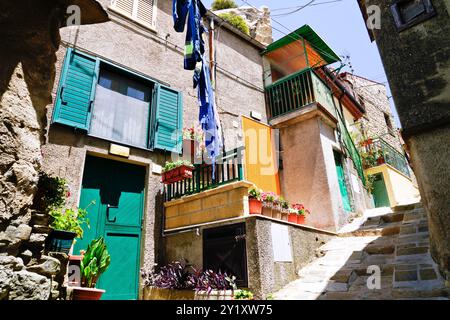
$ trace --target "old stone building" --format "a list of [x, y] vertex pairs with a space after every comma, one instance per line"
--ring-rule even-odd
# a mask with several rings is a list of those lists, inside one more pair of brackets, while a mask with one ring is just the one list
[[450, 40], [448, 36], [450, 29], [449, 18], [450, 6], [448, 0], [395, 1], [387, 0], [360, 0], [359, 3], [366, 22], [369, 18], [368, 8], [373, 5], [380, 8], [381, 17], [379, 29], [369, 29], [371, 40], [376, 41], [390, 85], [403, 130], [402, 135], [408, 147], [414, 172], [417, 178], [422, 199], [429, 217], [431, 248], [432, 255], [439, 264], [448, 281], [450, 261], [450, 200], [447, 193], [450, 186], [448, 159], [450, 155], [450, 107], [449, 71], [450, 51]]
[[265, 45], [268, 45], [273, 42], [272, 30], [270, 14], [270, 10], [267, 6], [263, 6], [258, 9], [253, 7], [245, 6], [241, 6], [241, 7], [229, 9], [218, 10], [213, 12], [218, 15], [226, 13], [234, 14], [240, 16], [244, 19], [248, 26], [250, 31], [250, 35], [256, 40], [260, 42]]
[[385, 85], [360, 76], [348, 73], [342, 73], [340, 76], [346, 86], [354, 97], [362, 104], [366, 111], [365, 115], [359, 120], [357, 125], [359, 130], [365, 132], [367, 138], [382, 138], [397, 150], [403, 153], [403, 148], [400, 140], [399, 135], [391, 109]]

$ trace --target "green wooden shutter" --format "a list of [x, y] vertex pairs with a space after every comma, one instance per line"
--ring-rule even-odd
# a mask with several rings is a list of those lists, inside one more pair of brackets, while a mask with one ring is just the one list
[[153, 133], [151, 136], [153, 140], [151, 145], [156, 149], [165, 150], [171, 152], [181, 153], [182, 141], [182, 114], [183, 110], [182, 103], [182, 93], [165, 86], [159, 84], [155, 84], [154, 95], [154, 110]]
[[95, 90], [98, 78], [99, 64], [99, 60], [95, 58], [75, 51], [69, 48], [66, 54], [64, 67], [62, 72], [56, 101], [53, 116], [53, 122], [62, 124], [88, 131], [91, 119], [91, 110], [95, 94]]

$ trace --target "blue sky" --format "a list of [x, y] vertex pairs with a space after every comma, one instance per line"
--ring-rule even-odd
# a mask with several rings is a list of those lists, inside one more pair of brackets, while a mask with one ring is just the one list
[[[380, 82], [387, 84], [387, 80], [381, 60], [375, 43], [371, 43], [358, 5], [356, 0], [343, 0], [338, 2], [312, 6], [307, 7], [293, 14], [282, 17], [274, 17], [276, 21], [287, 27], [287, 29], [275, 23], [272, 23], [274, 28], [278, 29], [284, 33], [274, 30], [274, 38], [275, 40], [296, 29], [307, 23], [319, 33], [338, 55], [350, 56], [350, 61], [356, 74]], [[312, 0], [245, 0], [254, 6], [258, 7], [265, 5], [271, 9], [273, 14], [286, 13], [296, 9], [278, 11], [277, 9], [297, 7], [308, 3]], [[399, 126], [398, 118], [391, 98], [391, 108], [393, 110], [397, 125]], [[210, 7], [213, 0], [202, 0], [206, 7]], [[243, 0], [234, 0], [238, 6], [247, 5]], [[312, 4], [332, 1], [334, 0], [315, 0]], [[350, 71], [347, 67], [346, 71]], [[389, 95], [390, 91], [388, 87]]]

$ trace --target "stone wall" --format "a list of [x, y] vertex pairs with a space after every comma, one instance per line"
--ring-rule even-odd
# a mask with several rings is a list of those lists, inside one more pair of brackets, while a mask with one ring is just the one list
[[[0, 23], [3, 27], [0, 31], [0, 39], [2, 46], [0, 53], [0, 143], [0, 299], [38, 299], [42, 300], [64, 298], [61, 286], [64, 280], [67, 262], [67, 254], [44, 253], [44, 243], [49, 231], [47, 214], [34, 210], [33, 201], [38, 185], [38, 180], [42, 162], [41, 145], [44, 140], [46, 122], [46, 106], [52, 102], [51, 90], [55, 79], [55, 53], [59, 44], [59, 26], [63, 23], [65, 10], [70, 1], [48, 1], [38, 4], [33, 1], [21, 0], [12, 2], [1, 2], [0, 7], [1, 14]], [[84, 4], [94, 4], [89, 1]], [[96, 10], [92, 11], [94, 18]]]
[[450, 155], [450, 75], [450, 28], [449, 19], [450, 5], [448, 0], [432, 0], [436, 15], [401, 31], [397, 30], [390, 11], [391, 0], [365, 0], [365, 6], [378, 5], [381, 9], [381, 29], [373, 31], [383, 61], [403, 130], [402, 134], [411, 155], [412, 166], [418, 181], [421, 197], [429, 218], [432, 256], [439, 263], [443, 273], [450, 279], [450, 199], [447, 194], [450, 189], [450, 169], [448, 162]]
[[224, 13], [228, 13], [235, 14], [242, 17], [246, 22], [249, 27], [250, 31], [250, 36], [263, 44], [268, 45], [273, 42], [272, 29], [270, 14], [270, 9], [266, 6], [262, 6], [259, 9], [247, 6], [241, 6], [243, 7], [214, 11], [215, 14], [219, 15]]
[[[365, 116], [357, 122], [366, 133], [369, 138], [381, 137], [392, 146], [403, 154], [403, 150], [399, 135], [391, 109], [385, 85], [368, 79], [347, 73], [343, 75], [343, 80], [347, 82], [347, 85], [356, 99], [362, 101], [362, 102], [366, 110]], [[388, 116], [393, 127], [391, 130], [385, 122], [385, 114]]]

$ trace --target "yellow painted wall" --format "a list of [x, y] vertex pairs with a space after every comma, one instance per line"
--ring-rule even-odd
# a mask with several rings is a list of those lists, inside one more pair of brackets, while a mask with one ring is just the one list
[[409, 178], [408, 178], [392, 167], [386, 164], [368, 169], [365, 171], [367, 175], [371, 175], [379, 173], [382, 173], [386, 186], [390, 203], [392, 207], [403, 204], [407, 204], [409, 203], [416, 202], [419, 195], [419, 191]]
[[264, 191], [273, 191], [280, 195], [280, 187], [278, 169], [278, 163], [276, 163], [275, 143], [274, 143], [272, 135], [272, 130], [269, 126], [245, 117], [243, 117], [243, 128], [245, 140], [245, 163], [244, 167], [246, 180], [255, 184], [256, 186]]

